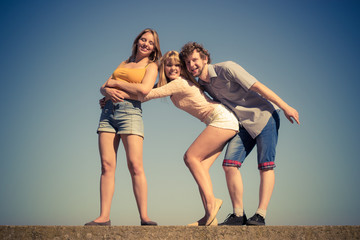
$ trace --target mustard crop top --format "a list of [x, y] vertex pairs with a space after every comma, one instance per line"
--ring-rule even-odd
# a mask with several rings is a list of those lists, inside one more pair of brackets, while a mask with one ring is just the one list
[[141, 83], [143, 79], [148, 65], [144, 68], [125, 68], [120, 66], [113, 72], [112, 77], [113, 79], [118, 80], [122, 80], [131, 83]]

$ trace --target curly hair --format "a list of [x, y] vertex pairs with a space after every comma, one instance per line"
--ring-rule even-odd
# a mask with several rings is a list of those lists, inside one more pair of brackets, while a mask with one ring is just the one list
[[198, 53], [199, 52], [201, 59], [206, 59], [207, 56], [208, 61], [209, 65], [211, 62], [210, 53], [200, 44], [196, 42], [189, 42], [183, 46], [180, 52], [180, 56], [181, 60], [185, 62], [185, 59], [194, 52], [195, 49]]

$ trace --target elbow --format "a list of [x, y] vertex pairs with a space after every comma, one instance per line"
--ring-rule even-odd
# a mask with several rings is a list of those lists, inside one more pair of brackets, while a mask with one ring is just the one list
[[150, 89], [146, 88], [141, 88], [140, 90], [139, 88], [138, 94], [143, 97], [144, 97], [151, 91], [151, 87]]
[[100, 93], [104, 96], [108, 95], [107, 94], [106, 87], [102, 86], [100, 89]]
[[256, 92], [259, 90], [259, 82], [255, 82], [249, 89]]
[[137, 97], [139, 101], [144, 102], [144, 100], [147, 94], [141, 93], [143, 92], [138, 92]]
[[139, 90], [141, 91], [138, 91], [138, 95], [144, 97], [148, 94], [148, 91], [143, 90]]
[[105, 89], [102, 85], [100, 88], [100, 93], [103, 94], [104, 94], [105, 90]]

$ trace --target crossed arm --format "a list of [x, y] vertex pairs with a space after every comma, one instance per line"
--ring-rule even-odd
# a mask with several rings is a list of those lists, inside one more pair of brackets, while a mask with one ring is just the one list
[[157, 75], [158, 71], [157, 65], [155, 63], [151, 63], [147, 68], [145, 75], [141, 83], [138, 84], [115, 80], [111, 77], [104, 83], [100, 89], [101, 94], [104, 95], [106, 100], [110, 99], [111, 101], [116, 102], [122, 101], [124, 98], [133, 99], [138, 99], [143, 96], [147, 95], [153, 87], [156, 80]]
[[296, 109], [295, 109], [290, 106], [284, 101], [276, 94], [270, 89], [263, 84], [259, 82], [257, 82], [251, 86], [250, 90], [251, 90], [256, 92], [268, 100], [272, 102], [278, 106], [283, 110], [285, 115], [288, 120], [292, 123], [295, 122], [292, 120], [295, 120], [297, 124], [300, 124], [299, 119], [299, 115]]

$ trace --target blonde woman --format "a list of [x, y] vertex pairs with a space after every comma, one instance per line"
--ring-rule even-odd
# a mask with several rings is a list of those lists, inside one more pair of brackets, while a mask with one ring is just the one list
[[[139, 95], [147, 94], [152, 88], [156, 80], [158, 69], [157, 62], [161, 57], [161, 53], [157, 31], [150, 29], [145, 29], [135, 38], [132, 48], [132, 54], [127, 60], [122, 62], [107, 81], [101, 88], [101, 92], [107, 100], [101, 114], [99, 126], [97, 131], [99, 138], [99, 148], [101, 160], [100, 199], [100, 216], [93, 221], [85, 224], [87, 226], [107, 226], [111, 225], [110, 216], [110, 211], [115, 185], [115, 170], [117, 161], [117, 152], [120, 140], [122, 140], [126, 155], [128, 168], [132, 179], [133, 190], [139, 212], [141, 225], [157, 225], [157, 223], [150, 220], [147, 214], [147, 183], [143, 166], [143, 136], [144, 138], [141, 102], [137, 100]], [[118, 90], [110, 87], [106, 84], [112, 80], [127, 83], [123, 90], [126, 94], [122, 93]], [[131, 86], [136, 84], [136, 90]]]
[[[174, 105], [190, 114], [206, 124], [206, 128], [190, 146], [184, 156], [184, 160], [198, 185], [205, 211], [205, 216], [198, 221], [189, 225], [193, 226], [210, 225], [217, 225], [216, 215], [222, 204], [222, 200], [215, 198], [213, 192], [212, 185], [209, 173], [209, 169], [215, 160], [221, 152], [229, 139], [230, 139], [238, 132], [238, 122], [234, 114], [222, 105], [213, 101], [205, 95], [199, 87], [199, 85], [187, 72], [180, 61], [178, 52], [174, 51], [169, 51], [162, 57], [159, 68], [159, 80], [156, 88], [152, 89], [142, 100], [143, 101], [170, 96]], [[113, 87], [121, 88], [122, 83], [112, 80], [108, 83]]]

